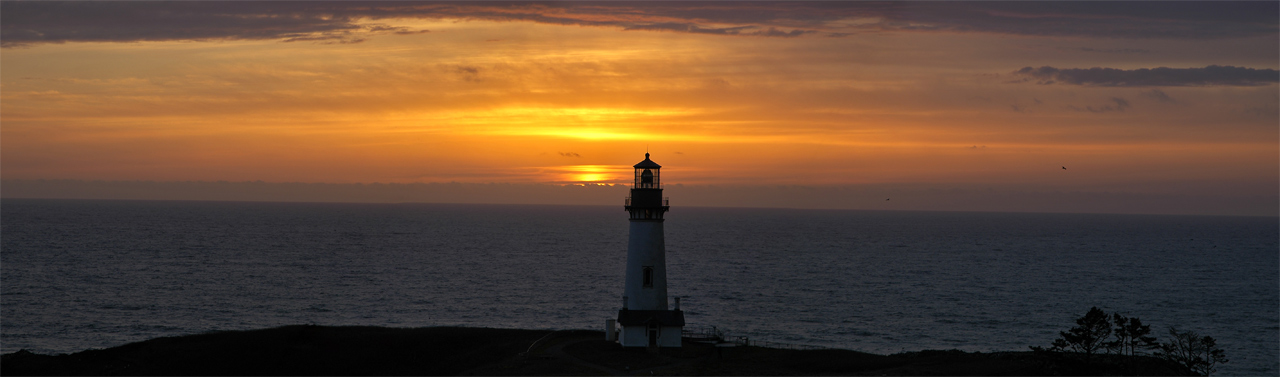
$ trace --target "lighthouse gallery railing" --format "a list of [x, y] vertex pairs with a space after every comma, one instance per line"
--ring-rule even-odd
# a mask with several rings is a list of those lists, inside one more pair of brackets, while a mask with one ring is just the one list
[[[626, 197], [625, 200], [625, 206], [631, 206], [632, 204], [632, 198], [630, 197]], [[662, 206], [669, 206], [669, 197], [664, 197], [662, 201]]]

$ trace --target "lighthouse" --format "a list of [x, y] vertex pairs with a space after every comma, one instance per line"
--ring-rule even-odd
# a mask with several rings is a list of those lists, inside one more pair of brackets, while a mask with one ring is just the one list
[[630, 215], [630, 221], [623, 305], [616, 322], [618, 326], [618, 342], [625, 347], [681, 347], [681, 330], [685, 323], [683, 313], [679, 307], [679, 298], [675, 298], [675, 308], [669, 309], [668, 305], [663, 216], [669, 209], [667, 198], [662, 197], [663, 192], [660, 175], [661, 166], [650, 159], [647, 152], [644, 160], [634, 166], [634, 181], [630, 197], [626, 199], [624, 208]]

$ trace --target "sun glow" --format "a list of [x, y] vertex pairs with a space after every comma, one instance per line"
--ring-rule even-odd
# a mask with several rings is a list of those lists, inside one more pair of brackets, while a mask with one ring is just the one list
[[611, 165], [570, 165], [544, 168], [558, 181], [563, 182], [586, 183], [600, 184], [612, 182], [621, 182], [622, 178], [627, 176], [629, 172], [627, 168]]
[[577, 181], [589, 182], [593, 182], [607, 180], [611, 178], [606, 174], [579, 174], [576, 178]]
[[641, 138], [647, 135], [639, 129], [646, 123], [662, 121], [672, 117], [689, 115], [697, 112], [682, 109], [582, 108], [524, 107], [508, 107], [481, 112], [470, 112], [453, 121], [453, 124], [464, 126], [470, 131], [478, 134], [558, 137], [585, 140], [620, 140]]

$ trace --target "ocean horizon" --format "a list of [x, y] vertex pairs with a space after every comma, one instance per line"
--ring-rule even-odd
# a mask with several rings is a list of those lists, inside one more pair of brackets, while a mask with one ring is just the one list
[[[601, 329], [621, 306], [628, 220], [621, 206], [592, 206], [404, 203], [390, 204], [4, 199], [0, 201], [0, 307], [2, 352], [70, 353], [166, 336], [300, 324], [404, 327], [451, 326], [545, 329]], [[1214, 337], [1232, 361], [1219, 366], [1220, 375], [1275, 375], [1280, 367], [1280, 217], [836, 210], [687, 207], [675, 205], [665, 220], [669, 294], [679, 298], [690, 326], [711, 326], [753, 339], [881, 353], [941, 349], [972, 351], [1026, 351], [1028, 346], [1047, 346], [1092, 306], [1142, 319], [1162, 341], [1169, 325]]]

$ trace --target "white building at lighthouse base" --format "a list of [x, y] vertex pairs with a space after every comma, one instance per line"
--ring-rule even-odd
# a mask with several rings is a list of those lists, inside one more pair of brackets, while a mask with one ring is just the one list
[[618, 342], [624, 347], [681, 347], [682, 338], [682, 329], [685, 323], [682, 310], [630, 310], [624, 309], [619, 311], [617, 323], [618, 327]]

